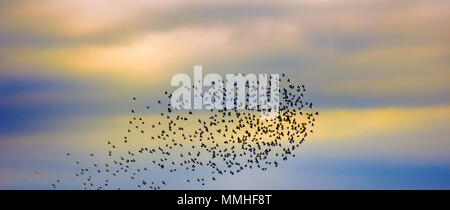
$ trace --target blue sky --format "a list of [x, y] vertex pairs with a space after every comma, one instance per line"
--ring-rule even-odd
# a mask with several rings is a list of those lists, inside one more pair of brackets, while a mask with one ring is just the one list
[[[164, 95], [162, 90], [170, 88], [170, 78], [177, 73], [193, 74], [193, 65], [203, 65], [204, 73], [285, 73], [307, 87], [307, 96], [321, 113], [315, 133], [290, 161], [266, 172], [248, 171], [238, 176], [226, 176], [206, 186], [189, 185], [178, 181], [184, 174], [174, 175], [160, 174], [173, 182], [169, 189], [378, 189], [449, 189], [450, 157], [449, 127], [450, 112], [449, 61], [450, 31], [449, 2], [444, 0], [426, 1], [355, 0], [245, 1], [214, 2], [201, 0], [187, 1], [103, 1], [22, 0], [0, 2], [0, 189], [50, 189], [49, 183], [58, 177], [64, 180], [60, 187], [67, 189], [80, 189], [81, 185], [73, 176], [73, 163], [63, 157], [68, 151], [82, 158], [93, 151], [106, 155], [105, 139], [120, 139], [127, 126], [127, 115], [131, 106], [153, 104]], [[125, 188], [135, 188], [125, 179], [118, 179], [117, 183]], [[131, 104], [129, 99], [134, 96], [140, 99], [139, 104]], [[143, 112], [150, 119], [159, 112]]]

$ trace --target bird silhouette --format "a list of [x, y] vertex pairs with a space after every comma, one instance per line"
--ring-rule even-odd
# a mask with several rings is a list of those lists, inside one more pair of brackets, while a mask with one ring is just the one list
[[[198, 115], [191, 110], [181, 110], [173, 109], [170, 103], [163, 103], [170, 100], [172, 96], [169, 90], [164, 90], [165, 98], [157, 100], [156, 104], [143, 106], [144, 110], [139, 110], [139, 101], [136, 97], [132, 97], [133, 105], [129, 118], [125, 124], [124, 136], [108, 139], [107, 144], [106, 160], [99, 161], [91, 152], [87, 163], [83, 163], [79, 160], [75, 160], [77, 170], [74, 175], [81, 181], [83, 189], [122, 189], [115, 186], [109, 177], [125, 177], [134, 187], [156, 190], [166, 187], [169, 183], [167, 177], [173, 174], [180, 174], [189, 175], [186, 183], [204, 186], [209, 182], [215, 181], [221, 176], [234, 176], [246, 170], [259, 170], [263, 171], [278, 167], [280, 163], [295, 157], [295, 152], [313, 132], [319, 112], [312, 110], [313, 104], [305, 98], [306, 86], [293, 83], [294, 79], [288, 78], [284, 72], [281, 78], [276, 82], [280, 84], [280, 94], [275, 96], [280, 98], [279, 111], [278, 115], [274, 120], [261, 119], [261, 113], [272, 110], [262, 108], [260, 104], [255, 107], [249, 106], [251, 98], [257, 94], [248, 92], [244, 104], [239, 104], [237, 98], [231, 99], [234, 107], [221, 110], [206, 110]], [[225, 88], [212, 97], [217, 100], [223, 97], [223, 104], [227, 103]], [[257, 89], [259, 82], [253, 85], [248, 82], [244, 85], [248, 90]], [[144, 109], [154, 114], [154, 110], [167, 110], [157, 115], [147, 115]], [[74, 156], [67, 152], [66, 156], [73, 161]], [[201, 174], [210, 174], [210, 177], [200, 177]], [[50, 186], [54, 189], [58, 186], [52, 182]], [[238, 109], [238, 105], [243, 105], [244, 109]], [[159, 178], [156, 174], [166, 174]], [[268, 90], [267, 95], [275, 94]]]

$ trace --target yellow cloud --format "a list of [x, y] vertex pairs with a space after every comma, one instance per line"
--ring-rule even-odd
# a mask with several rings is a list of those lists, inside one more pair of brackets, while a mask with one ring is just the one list
[[[237, 59], [256, 52], [276, 50], [289, 47], [298, 42], [300, 30], [292, 24], [265, 21], [252, 23], [230, 27], [183, 28], [172, 31], [148, 33], [124, 44], [95, 46], [91, 45], [71, 46], [45, 49], [39, 48], [28, 48], [12, 49], [3, 55], [5, 61], [2, 65], [8, 67], [22, 67], [20, 69], [36, 71], [47, 71], [42, 73], [47, 73], [51, 75], [105, 77], [112, 77], [124, 82], [130, 81], [134, 83], [143, 81], [156, 83], [160, 82], [161, 78], [171, 76], [170, 71], [177, 73], [181, 71], [191, 71], [191, 68], [173, 70], [181, 64], [194, 65], [209, 61], [220, 61]], [[274, 33], [268, 33], [275, 29]]]
[[337, 61], [342, 64], [371, 65], [377, 66], [381, 65], [386, 66], [391, 66], [397, 64], [402, 64], [406, 66], [419, 62], [423, 63], [437, 60], [450, 57], [450, 55], [448, 50], [445, 46], [437, 45], [416, 46], [418, 45], [396, 46], [380, 46], [374, 49], [365, 50], [356, 52], [349, 54], [342, 55]]
[[314, 140], [326, 141], [352, 139], [360, 139], [364, 137], [371, 137], [383, 134], [389, 134], [418, 131], [430, 130], [436, 127], [450, 126], [450, 107], [446, 106], [440, 107], [423, 107], [401, 108], [397, 107], [389, 108], [359, 109], [344, 109], [324, 110], [320, 112], [320, 116], [317, 125], [317, 131], [314, 136]]

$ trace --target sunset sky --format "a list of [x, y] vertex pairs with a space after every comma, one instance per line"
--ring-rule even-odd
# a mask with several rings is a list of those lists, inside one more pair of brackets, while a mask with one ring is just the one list
[[[450, 0], [243, 0], [222, 1], [200, 0], [189, 1], [175, 0], [76, 0], [0, 0], [0, 189], [50, 189], [50, 182], [59, 177], [63, 189], [81, 189], [81, 183], [73, 178], [74, 164], [63, 157], [68, 152], [81, 158], [92, 152], [106, 153], [105, 145], [106, 139], [120, 139], [127, 128], [127, 118], [132, 96], [152, 104], [164, 95], [162, 90], [170, 88], [171, 77], [179, 72], [193, 75], [193, 65], [202, 65], [204, 73], [286, 73], [294, 80], [306, 86], [308, 97], [320, 113], [315, 132], [289, 161], [267, 171], [247, 171], [236, 176], [222, 176], [217, 182], [202, 186], [192, 185], [177, 181], [175, 176], [168, 189], [450, 189]], [[150, 117], [159, 114], [156, 110], [145, 114]]]

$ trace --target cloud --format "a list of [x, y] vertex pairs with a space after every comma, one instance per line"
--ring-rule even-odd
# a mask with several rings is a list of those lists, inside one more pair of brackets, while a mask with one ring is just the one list
[[[439, 81], [447, 75], [444, 69], [448, 69], [448, 50], [444, 47], [448, 40], [448, 14], [443, 8], [448, 8], [448, 1], [356, 1], [351, 0], [329, 1], [266, 1], [250, 2], [234, 1], [225, 3], [206, 1], [194, 1], [187, 3], [183, 1], [156, 1], [151, 3], [143, 1], [130, 1], [125, 4], [119, 1], [71, 1], [39, 1], [12, 1], [4, 3], [1, 21], [0, 58], [2, 70], [10, 74], [57, 76], [65, 78], [109, 78], [110, 83], [143, 81], [143, 78], [153, 78], [170, 77], [170, 73], [191, 70], [192, 65], [200, 63], [212, 63], [234, 66], [250, 59], [262, 61], [271, 53], [294, 58], [308, 63], [321, 72], [301, 69], [294, 65], [289, 70], [296, 73], [308, 71], [306, 77], [320, 83], [331, 83], [324, 91], [331, 89], [343, 90], [333, 94], [344, 93], [348, 89], [344, 83], [355, 84], [355, 80], [363, 80], [380, 87], [380, 81], [399, 81], [405, 75], [415, 74], [420, 75], [432, 69], [433, 73], [426, 81]], [[411, 94], [423, 90], [430, 82], [408, 91], [402, 86], [400, 91], [388, 89], [392, 92]], [[437, 91], [445, 91], [448, 87], [438, 82]], [[408, 77], [400, 83], [408, 83], [417, 77]], [[422, 92], [428, 94], [431, 88]], [[376, 92], [369, 88], [371, 95]], [[378, 96], [386, 93], [379, 91]], [[150, 82], [163, 81], [159, 79]]]
[[[314, 138], [317, 140], [322, 140], [329, 141], [343, 139], [359, 139], [368, 136], [375, 136], [379, 134], [384, 134], [423, 130], [431, 130], [449, 123], [450, 107], [415, 107], [403, 108], [399, 107], [366, 109], [340, 109], [322, 110], [318, 123], [317, 134]], [[432, 123], [423, 123], [425, 122], [434, 122]]]
[[[408, 108], [398, 107], [367, 109], [339, 109], [321, 110], [314, 132], [295, 154], [297, 158], [292, 158], [278, 168], [270, 169], [269, 173], [257, 173], [246, 171], [237, 177], [221, 177], [217, 183], [207, 186], [212, 188], [229, 189], [230, 182], [234, 186], [247, 179], [250, 172], [256, 181], [246, 182], [238, 188], [307, 188], [366, 188], [400, 187], [401, 183], [424, 183], [422, 187], [430, 187], [429, 182], [419, 182], [420, 177], [433, 177], [442, 181], [439, 172], [448, 173], [448, 170], [440, 168], [449, 164], [448, 150], [450, 146], [447, 140], [450, 107], [420, 107]], [[127, 134], [129, 115], [118, 115], [103, 117], [91, 116], [75, 117], [65, 123], [60, 123], [56, 129], [42, 133], [18, 137], [9, 137], [0, 142], [0, 167], [0, 172], [3, 178], [0, 182], [0, 187], [30, 187], [47, 188], [52, 179], [64, 178], [64, 186], [72, 188], [79, 188], [78, 181], [72, 174], [76, 169], [72, 162], [73, 158], [84, 163], [92, 163], [88, 153], [94, 152], [97, 161], [102, 162], [106, 157], [107, 141], [111, 140], [113, 144], [120, 144], [122, 137]], [[145, 147], [149, 142], [148, 135], [134, 136], [127, 145], [121, 144], [124, 153], [137, 148]], [[414, 179], [396, 184], [388, 182], [399, 180], [397, 176], [410, 176], [417, 175]], [[195, 188], [197, 186], [186, 186], [186, 182], [171, 181], [173, 189], [182, 187]], [[159, 115], [142, 115], [146, 122], [157, 122]], [[123, 180], [119, 184], [128, 187], [132, 187], [129, 182]], [[278, 180], [281, 175], [290, 178], [287, 182]], [[37, 170], [41, 171], [41, 175], [36, 177], [33, 172]], [[66, 152], [71, 152], [71, 158], [64, 158]], [[410, 171], [418, 168], [424, 174]], [[21, 165], [21, 168], [13, 167], [9, 164]], [[150, 142], [154, 145], [165, 142]], [[371, 185], [374, 180], [379, 184]], [[357, 184], [351, 180], [358, 179]]]
[[317, 125], [311, 138], [308, 142], [308, 148], [303, 152], [307, 152], [304, 156], [316, 157], [319, 158], [330, 155], [353, 159], [358, 157], [367, 160], [372, 159], [396, 165], [421, 165], [448, 164], [450, 160], [448, 153], [450, 146], [449, 142], [447, 141], [450, 111], [449, 106], [443, 106], [439, 107], [391, 107], [367, 109], [336, 109], [322, 110], [317, 121]]
[[[297, 27], [288, 23], [280, 23], [267, 21], [240, 25], [232, 27], [183, 28], [167, 32], [149, 33], [134, 41], [126, 44], [102, 46], [84, 46], [61, 48], [39, 49], [28, 48], [18, 49], [5, 56], [4, 69], [18, 70], [14, 66], [23, 66], [34, 71], [53, 69], [55, 72], [40, 72], [68, 76], [87, 75], [95, 77], [111, 77], [122, 80], [127, 79], [131, 82], [141, 81], [150, 82], [158, 82], [162, 76], [169, 76], [167, 71], [185, 63], [190, 63], [190, 67], [195, 61], [231, 59], [248, 56], [259, 51], [270, 51], [289, 47], [297, 44], [301, 33]], [[190, 71], [190, 68], [183, 71]]]

